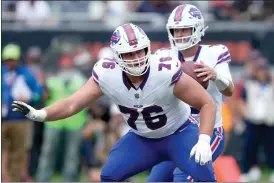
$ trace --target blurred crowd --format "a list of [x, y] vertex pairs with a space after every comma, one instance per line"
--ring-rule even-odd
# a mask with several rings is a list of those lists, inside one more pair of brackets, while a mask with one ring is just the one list
[[[2, 181], [31, 181], [35, 180], [41, 182], [50, 180], [58, 168], [62, 173], [62, 180], [72, 182], [79, 181], [79, 176], [82, 169], [83, 165], [88, 169], [90, 181], [99, 181], [100, 166], [106, 160], [109, 149], [125, 131], [127, 129], [117, 108], [104, 96], [99, 99], [96, 103], [91, 104], [88, 109], [77, 114], [72, 117], [53, 123], [42, 123], [29, 121], [21, 114], [11, 111], [11, 104], [13, 100], [18, 100], [23, 101], [37, 108], [41, 108], [57, 101], [72, 94], [84, 84], [90, 75], [92, 67], [87, 74], [77, 67], [77, 60], [85, 61], [85, 54], [79, 55], [72, 55], [64, 52], [60, 54], [54, 62], [55, 69], [50, 73], [44, 70], [43, 65], [44, 54], [39, 47], [34, 46], [29, 48], [26, 53], [22, 54], [20, 46], [12, 43], [5, 46], [2, 51], [2, 114], [1, 118], [2, 122]], [[109, 55], [109, 51], [102, 50], [102, 54], [105, 56]]]
[[[248, 21], [261, 20], [273, 22], [273, 12], [274, 2], [272, 1], [255, 0], [227, 1], [222, 0], [218, 1], [176, 1], [160, 0], [148, 1], [144, 0], [140, 1], [36, 1], [38, 0], [22, 1], [11, 0], [9, 1], [3, 1], [2, 9], [3, 13], [3, 22], [16, 21], [20, 21], [31, 27], [46, 26], [56, 25], [61, 19], [67, 22], [78, 20], [90, 20], [108, 25], [113, 24], [117, 25], [122, 22], [146, 19], [152, 18], [147, 15], [145, 19], [141, 14], [150, 13], [155, 13], [166, 18], [173, 8], [180, 4], [187, 3], [191, 3], [198, 7], [202, 12], [206, 21], [215, 21], [219, 20], [224, 21]], [[141, 13], [135, 18], [128, 20], [128, 19], [132, 13]], [[5, 17], [6, 13], [10, 13], [10, 15]], [[159, 20], [160, 23], [161, 18]]]

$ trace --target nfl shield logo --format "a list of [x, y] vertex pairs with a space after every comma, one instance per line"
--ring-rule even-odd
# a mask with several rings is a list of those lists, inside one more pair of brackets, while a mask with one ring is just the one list
[[136, 100], [137, 99], [139, 98], [139, 94], [137, 92], [135, 95]]

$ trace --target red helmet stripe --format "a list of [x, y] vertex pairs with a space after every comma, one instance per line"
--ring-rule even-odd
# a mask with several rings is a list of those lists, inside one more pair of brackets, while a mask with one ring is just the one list
[[132, 47], [132, 45], [136, 45], [137, 43], [137, 39], [133, 29], [130, 24], [125, 24], [121, 27], [123, 27], [126, 33], [127, 37], [129, 41], [129, 43]]
[[174, 21], [175, 20], [176, 21], [180, 21], [181, 19], [182, 13], [185, 7], [185, 5], [182, 5], [178, 7], [175, 13]]

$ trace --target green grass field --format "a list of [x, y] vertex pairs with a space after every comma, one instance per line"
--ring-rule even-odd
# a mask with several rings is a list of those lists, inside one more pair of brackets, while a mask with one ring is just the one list
[[[145, 182], [146, 179], [148, 175], [148, 172], [146, 171], [144, 172], [143, 172], [139, 174], [132, 178], [132, 181], [137, 182], [137, 181], [140, 182]], [[269, 182], [269, 177], [271, 173], [272, 172], [268, 169], [267, 168], [263, 168], [262, 170], [262, 174], [263, 173], [260, 181], [267, 182]], [[62, 181], [61, 176], [59, 174], [55, 174], [52, 180], [51, 181], [51, 182], [55, 182]], [[88, 181], [88, 177], [86, 175], [82, 175], [80, 181], [82, 182], [86, 182]]]

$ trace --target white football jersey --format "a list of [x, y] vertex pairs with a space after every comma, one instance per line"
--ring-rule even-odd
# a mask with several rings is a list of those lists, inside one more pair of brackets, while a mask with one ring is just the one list
[[[174, 59], [177, 58], [182, 62], [186, 62], [190, 61], [197, 62], [202, 62], [210, 67], [215, 69], [217, 65], [222, 64], [227, 64], [231, 61], [231, 57], [228, 49], [225, 45], [219, 44], [215, 45], [199, 45], [198, 51], [196, 52], [195, 56], [192, 57], [184, 58], [180, 52], [175, 48], [171, 49], [170, 53]], [[214, 100], [217, 106], [216, 117], [215, 125], [214, 127], [216, 128], [222, 126], [222, 95], [214, 82], [210, 80], [209, 83], [209, 87], [208, 85], [207, 91]], [[197, 121], [199, 121], [199, 110], [192, 107], [191, 106], [191, 111], [193, 118], [194, 116]], [[229, 72], [229, 70], [227, 71], [225, 70], [224, 72]]]
[[150, 66], [143, 80], [138, 87], [134, 86], [123, 71], [119, 67], [114, 60], [105, 58], [98, 61], [95, 65], [93, 71], [93, 79], [97, 82], [104, 94], [111, 98], [118, 107], [121, 113], [133, 132], [141, 136], [149, 138], [161, 138], [172, 134], [182, 126], [186, 122], [190, 115], [190, 107], [174, 96], [173, 92], [174, 84], [182, 75], [181, 63], [178, 59], [174, 60], [170, 57], [165, 56], [166, 49], [151, 56]]

